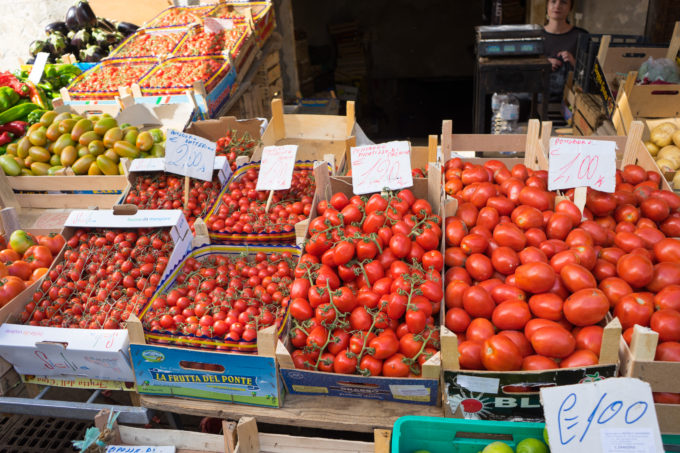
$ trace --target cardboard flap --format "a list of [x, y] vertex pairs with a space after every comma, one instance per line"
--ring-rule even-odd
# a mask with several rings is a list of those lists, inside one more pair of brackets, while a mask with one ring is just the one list
[[119, 124], [127, 123], [140, 126], [160, 126], [163, 124], [154, 111], [154, 109], [144, 104], [134, 104], [127, 107], [117, 115], [117, 120]]
[[39, 350], [48, 353], [57, 353], [62, 352], [68, 348], [68, 342], [48, 341], [40, 341], [35, 343], [35, 347]]

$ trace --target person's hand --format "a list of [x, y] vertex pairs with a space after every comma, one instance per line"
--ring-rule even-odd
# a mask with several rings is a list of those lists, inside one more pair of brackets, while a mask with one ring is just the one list
[[575, 66], [575, 59], [573, 55], [568, 51], [564, 50], [566, 51], [559, 52], [558, 55], [564, 62], [568, 62], [569, 63], [573, 66]]
[[561, 60], [557, 58], [553, 58], [549, 57], [548, 59], [552, 66], [552, 70], [553, 72], [560, 68], [563, 65], [562, 60]]

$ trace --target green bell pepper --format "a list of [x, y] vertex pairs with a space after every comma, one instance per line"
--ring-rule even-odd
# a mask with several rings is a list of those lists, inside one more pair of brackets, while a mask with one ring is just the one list
[[42, 116], [48, 110], [38, 109], [30, 112], [27, 117], [27, 122], [30, 124], [34, 124], [39, 122]]
[[4, 87], [0, 87], [0, 112], [5, 111], [13, 106], [18, 102], [20, 97], [17, 92], [13, 89], [7, 86], [2, 86]]
[[0, 114], [0, 124], [4, 124], [12, 121], [19, 120], [23, 120], [31, 112], [40, 108], [38, 105], [31, 103], [26, 103], [11, 107]]

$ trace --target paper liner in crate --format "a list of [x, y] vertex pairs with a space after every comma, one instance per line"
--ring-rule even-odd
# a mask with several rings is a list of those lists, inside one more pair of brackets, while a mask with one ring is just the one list
[[[222, 56], [198, 56], [194, 57], [173, 57], [166, 60], [152, 69], [141, 79], [139, 84], [143, 95], [148, 96], [176, 95], [183, 94], [188, 90], [193, 88], [195, 83], [199, 82], [204, 85], [206, 92], [212, 91], [218, 84], [221, 80], [234, 71], [228, 59]], [[165, 84], [159, 84], [156, 79], [162, 72], [170, 70], [184, 71], [188, 63], [200, 63], [204, 65], [211, 65], [206, 72], [203, 68], [203, 73], [199, 78], [193, 77], [187, 77], [183, 74], [178, 73], [176, 79]], [[181, 80], [181, 85], [174, 84]]]
[[[149, 329], [148, 317], [153, 316], [154, 309], [153, 304], [158, 298], [166, 295], [175, 288], [177, 279], [189, 259], [195, 259], [199, 261], [215, 255], [234, 258], [244, 255], [252, 257], [261, 252], [268, 255], [275, 253], [290, 252], [292, 256], [291, 269], [293, 269], [300, 255], [300, 249], [292, 245], [264, 245], [260, 246], [254, 245], [210, 245], [192, 249], [167, 276], [160, 285], [155, 294], [139, 314], [144, 326], [145, 338], [148, 343], [165, 344], [194, 348], [228, 350], [246, 353], [257, 353], [257, 339], [252, 341], [236, 340], [225, 338], [210, 337], [193, 334], [189, 335], [181, 335], [168, 332]], [[277, 336], [281, 336], [287, 324], [288, 311], [279, 305], [275, 314], [277, 326]]]
[[[212, 241], [217, 241], [225, 243], [242, 242], [256, 243], [277, 242], [294, 242], [296, 238], [296, 231], [295, 226], [286, 226], [273, 231], [268, 232], [264, 231], [248, 233], [238, 232], [226, 229], [218, 231], [209, 229], [209, 234]], [[232, 181], [238, 181], [247, 172], [252, 169], [260, 169], [260, 161], [254, 161], [238, 167], [222, 190], [217, 201], [206, 218], [206, 224], [219, 208], [222, 202], [222, 196], [229, 191], [229, 187]], [[296, 161], [294, 171], [305, 170], [313, 171], [314, 163], [310, 161]]]
[[[119, 95], [119, 87], [129, 87], [140, 82], [158, 63], [157, 58], [127, 58], [123, 59], [112, 59], [104, 61], [77, 76], [67, 88], [70, 97], [74, 100], [112, 100]], [[102, 87], [92, 87], [95, 78], [101, 78], [106, 85]]]
[[[136, 58], [143, 57], [164, 58], [173, 54], [179, 44], [183, 39], [187, 30], [183, 27], [165, 27], [161, 28], [148, 30], [142, 29], [129, 36], [117, 47], [110, 53], [109, 58]], [[168, 42], [168, 47], [164, 50], [162, 44]], [[154, 40], [158, 41], [158, 43], [149, 42]], [[135, 46], [141, 47], [135, 50]]]

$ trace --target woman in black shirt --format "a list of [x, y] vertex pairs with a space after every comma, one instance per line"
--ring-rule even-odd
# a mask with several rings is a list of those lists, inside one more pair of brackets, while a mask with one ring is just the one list
[[578, 37], [581, 33], [587, 33], [586, 30], [576, 27], [567, 22], [567, 18], [573, 7], [573, 0], [547, 0], [547, 12], [548, 22], [544, 27], [544, 52], [552, 66], [552, 72], [550, 80], [550, 100], [558, 100], [562, 98], [564, 86], [566, 82], [568, 72], [574, 69]]

